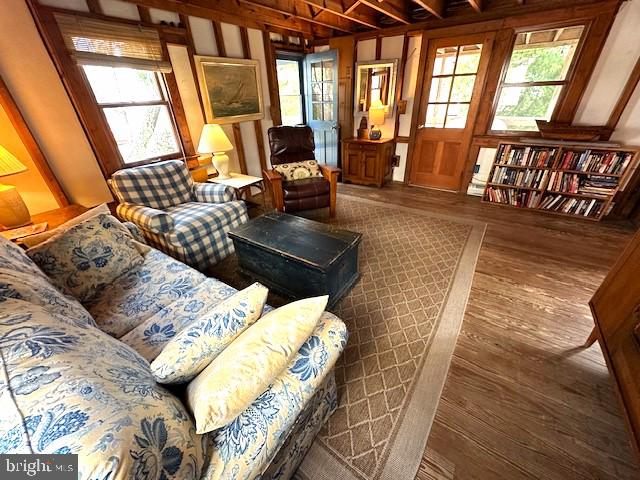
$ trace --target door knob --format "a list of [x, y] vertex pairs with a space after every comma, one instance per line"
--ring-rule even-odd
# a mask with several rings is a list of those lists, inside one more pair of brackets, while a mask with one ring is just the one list
[[419, 126], [416, 128], [421, 129], [425, 128], [425, 125], [423, 124], [419, 125], [417, 125]]

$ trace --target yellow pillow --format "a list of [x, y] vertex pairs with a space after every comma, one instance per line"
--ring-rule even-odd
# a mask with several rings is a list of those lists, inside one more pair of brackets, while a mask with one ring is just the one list
[[243, 331], [260, 318], [267, 299], [268, 289], [260, 284], [256, 283], [234, 294], [197, 320], [190, 324], [166, 344], [161, 352], [150, 365], [151, 371], [157, 381], [164, 384], [183, 383], [190, 381], [199, 373], [225, 348]]
[[187, 387], [187, 403], [196, 421], [196, 430], [198, 434], [204, 434], [228, 424], [247, 408], [272, 382], [287, 366], [304, 343], [312, 333], [326, 306], [329, 296], [323, 296], [293, 302], [268, 313], [240, 335], [215, 358]]

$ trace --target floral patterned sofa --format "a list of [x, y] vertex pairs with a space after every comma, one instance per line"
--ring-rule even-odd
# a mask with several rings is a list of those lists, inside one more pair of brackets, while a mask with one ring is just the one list
[[[326, 311], [314, 332], [285, 371], [233, 423], [205, 435], [196, 435], [194, 424], [180, 398], [181, 390], [171, 391], [155, 382], [148, 365], [175, 334], [236, 291], [232, 288], [193, 269], [156, 250], [147, 248], [142, 265], [134, 268], [106, 288], [86, 309], [75, 299], [56, 290], [45, 276], [21, 249], [0, 238], [0, 417], [0, 453], [78, 453], [81, 479], [219, 479], [290, 478], [324, 422], [337, 406], [333, 366], [346, 344], [346, 328], [340, 320]], [[125, 318], [135, 326], [117, 340], [96, 327], [96, 320]]]

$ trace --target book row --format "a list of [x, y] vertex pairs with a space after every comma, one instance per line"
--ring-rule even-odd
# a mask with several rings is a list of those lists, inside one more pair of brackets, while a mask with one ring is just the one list
[[552, 172], [550, 178], [548, 189], [553, 191], [570, 193], [603, 195], [605, 196], [614, 194], [618, 184], [616, 177], [606, 177], [595, 175], [591, 175], [586, 177], [582, 175], [558, 172]]
[[507, 167], [497, 167], [494, 171], [491, 182], [492, 183], [539, 189], [543, 187], [549, 174], [549, 170], [518, 170], [510, 169]]
[[594, 152], [590, 150], [583, 151], [566, 151], [562, 153], [557, 169], [611, 174], [616, 175], [620, 175], [623, 173], [633, 157], [633, 153], [629, 152]]
[[557, 150], [555, 148], [539, 147], [519, 147], [511, 146], [509, 149], [507, 145], [501, 144], [499, 148], [496, 156], [498, 163], [517, 166], [528, 166], [540, 168], [546, 168], [552, 165]]
[[485, 200], [495, 203], [498, 203], [521, 207], [535, 208], [539, 200], [541, 193], [534, 191], [522, 191], [511, 189], [504, 189], [488, 187], [485, 196]]
[[576, 215], [593, 218], [597, 218], [600, 214], [605, 202], [604, 200], [594, 199], [584, 199], [568, 197], [560, 195], [546, 195], [539, 206], [540, 209], [562, 213]]

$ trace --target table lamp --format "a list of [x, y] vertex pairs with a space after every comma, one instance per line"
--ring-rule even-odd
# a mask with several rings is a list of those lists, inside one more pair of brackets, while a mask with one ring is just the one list
[[[15, 187], [10, 185], [0, 184], [0, 224], [6, 229], [16, 228], [31, 223], [30, 214], [23, 200]], [[5, 176], [27, 171], [26, 167], [12, 154], [2, 146], [0, 144], [0, 176]]]
[[385, 118], [385, 110], [383, 105], [380, 100], [375, 100], [371, 105], [369, 109], [369, 120], [371, 124], [369, 135], [369, 139], [378, 140], [382, 137], [382, 133], [380, 129], [375, 126], [384, 124]]
[[197, 151], [201, 154], [213, 153], [212, 162], [218, 173], [218, 179], [224, 179], [229, 178], [229, 157], [225, 152], [232, 150], [233, 146], [224, 132], [221, 126], [217, 124], [205, 124], [202, 130]]

